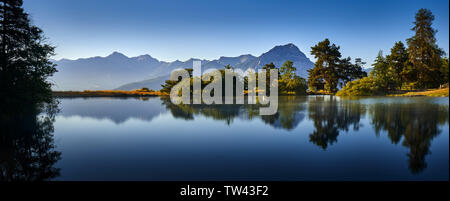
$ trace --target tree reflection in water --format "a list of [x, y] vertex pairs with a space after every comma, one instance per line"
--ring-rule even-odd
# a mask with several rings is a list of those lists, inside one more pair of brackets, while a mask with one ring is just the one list
[[61, 171], [53, 166], [61, 157], [61, 153], [55, 150], [55, 146], [53, 136], [55, 116], [58, 112], [57, 101], [51, 101], [51, 103], [39, 103], [21, 104], [17, 103], [12, 106], [3, 104], [0, 108], [1, 112], [0, 121], [1, 134], [0, 135], [0, 181], [38, 181], [49, 180], [58, 176]]
[[398, 144], [403, 139], [401, 144], [409, 149], [408, 157], [409, 159], [409, 168], [412, 173], [421, 173], [427, 166], [425, 158], [430, 152], [431, 141], [442, 132], [439, 128], [439, 125], [445, 125], [449, 118], [448, 105], [442, 105], [429, 103], [425, 102], [426, 103], [394, 103], [388, 104], [380, 103], [374, 104], [369, 107], [369, 112], [371, 119], [371, 123], [373, 126], [376, 134], [379, 135], [381, 131], [385, 131], [393, 144]]
[[251, 104], [233, 104], [207, 105], [203, 104], [199, 105], [191, 104], [184, 104], [175, 105], [167, 98], [161, 98], [163, 104], [171, 113], [173, 117], [188, 120], [194, 120], [194, 115], [201, 115], [205, 117], [209, 117], [215, 120], [224, 121], [228, 125], [230, 125], [236, 117], [242, 120], [248, 120], [260, 118], [263, 122], [276, 128], [282, 128], [288, 130], [295, 128], [305, 117], [304, 113], [305, 107], [306, 97], [286, 96], [279, 96], [279, 102], [277, 114], [260, 116], [259, 111], [260, 106]]
[[309, 136], [309, 141], [325, 150], [331, 145], [337, 143], [340, 132], [346, 132], [350, 129], [358, 131], [361, 125], [360, 121], [367, 114], [376, 135], [379, 135], [383, 131], [387, 132], [387, 136], [393, 144], [401, 144], [409, 149], [409, 153], [407, 155], [409, 159], [409, 168], [412, 173], [419, 173], [425, 169], [427, 165], [424, 157], [430, 153], [430, 146], [432, 139], [441, 133], [439, 126], [448, 123], [449, 118], [448, 105], [436, 104], [430, 102], [412, 101], [408, 103], [379, 103], [376, 98], [364, 103], [363, 99], [346, 99], [330, 96], [320, 96], [300, 97], [288, 96], [279, 98], [279, 108], [277, 113], [273, 115], [263, 116], [258, 116], [259, 106], [255, 105], [174, 105], [167, 99], [162, 102], [174, 117], [181, 118], [188, 120], [193, 120], [195, 115], [200, 115], [213, 118], [215, 120], [225, 121], [228, 125], [232, 123], [234, 118], [247, 119], [251, 119], [260, 118], [263, 122], [276, 128], [281, 128], [287, 130], [291, 130], [297, 127], [300, 122], [304, 120], [304, 113], [307, 106], [308, 118], [312, 121], [314, 128], [313, 132]]
[[359, 130], [360, 124], [359, 124], [361, 117], [365, 115], [366, 111], [365, 107], [358, 102], [348, 101], [339, 101], [338, 98], [331, 96], [318, 96], [310, 98], [308, 106], [308, 116], [313, 122], [315, 130], [310, 135], [310, 142], [311, 142], [319, 146], [325, 150], [328, 146], [337, 142], [337, 138], [341, 130], [342, 131], [348, 131], [350, 126], [356, 131]]

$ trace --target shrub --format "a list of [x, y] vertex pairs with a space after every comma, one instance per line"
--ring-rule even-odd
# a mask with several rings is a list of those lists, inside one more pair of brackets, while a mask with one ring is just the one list
[[383, 90], [379, 87], [379, 85], [373, 77], [364, 77], [364, 78], [352, 81], [353, 82], [348, 82], [341, 90], [336, 93], [337, 96], [364, 96], [381, 95], [383, 94]]

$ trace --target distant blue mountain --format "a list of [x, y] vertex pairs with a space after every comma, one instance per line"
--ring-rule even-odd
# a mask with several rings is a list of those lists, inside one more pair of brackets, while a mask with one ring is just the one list
[[[113, 89], [130, 90], [145, 87], [156, 90], [160, 89], [160, 85], [164, 83], [168, 78], [172, 70], [179, 68], [192, 68], [193, 61], [198, 59], [190, 59], [186, 61], [178, 61], [170, 62], [160, 61], [148, 55], [143, 55], [136, 57], [128, 57], [118, 52], [114, 52], [106, 57], [95, 57], [83, 59], [72, 60], [64, 59], [56, 61], [58, 72], [49, 80], [55, 83], [53, 90], [100, 90]], [[297, 69], [297, 74], [305, 78], [307, 77], [307, 70], [315, 66], [298, 47], [291, 43], [285, 45], [277, 46], [257, 57], [247, 54], [235, 57], [221, 57], [215, 60], [201, 60], [203, 69], [209, 69], [213, 68], [220, 69], [229, 64], [235, 68], [241, 69], [245, 71], [249, 68], [254, 69], [258, 69], [272, 61], [278, 68], [287, 60], [293, 61], [294, 65]]]

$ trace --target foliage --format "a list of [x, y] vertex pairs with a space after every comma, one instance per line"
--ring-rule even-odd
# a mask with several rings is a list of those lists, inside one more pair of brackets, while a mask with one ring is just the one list
[[392, 68], [390, 68], [389, 64], [386, 60], [382, 53], [382, 51], [380, 51], [373, 64], [372, 63], [373, 69], [370, 73], [370, 76], [374, 78], [379, 86], [382, 90], [387, 91], [394, 88], [395, 86], [396, 81], [396, 77], [395, 73]]
[[362, 78], [367, 76], [367, 73], [362, 70], [362, 65], [366, 64], [364, 63], [366, 62], [362, 62], [361, 58], [356, 58], [355, 60], [355, 64], [351, 64], [351, 59], [352, 58], [348, 57], [341, 60], [340, 59], [339, 78], [340, 78], [342, 82], [338, 83], [342, 86], [349, 82], [353, 80]]
[[279, 86], [280, 94], [288, 94], [293, 93], [297, 95], [305, 95], [306, 93], [307, 87], [307, 83], [305, 79], [295, 74], [296, 69], [293, 65], [293, 61], [286, 61], [282, 66], [280, 69], [280, 73]]
[[441, 64], [440, 71], [442, 75], [442, 79], [441, 83], [443, 84], [447, 84], [448, 86], [449, 80], [449, 63], [448, 58], [443, 58]]
[[[279, 94], [285, 95], [287, 94], [304, 95], [306, 94], [307, 86], [306, 80], [295, 74], [296, 69], [293, 65], [293, 61], [286, 61], [278, 72], [278, 78]], [[266, 70], [266, 90], [269, 95], [270, 93], [270, 69], [277, 69], [273, 62], [262, 67]], [[180, 79], [176, 81], [166, 80], [162, 87], [161, 92], [165, 93], [169, 93], [172, 88], [182, 80]], [[225, 69], [234, 69], [231, 65], [226, 65], [223, 69], [219, 70], [222, 76], [222, 90], [223, 90], [222, 94], [225, 94]], [[191, 92], [192, 94], [193, 86], [192, 69], [185, 69], [188, 70], [191, 76], [190, 80], [191, 88]], [[247, 89], [249, 79], [245, 76], [243, 80], [244, 84], [244, 89]], [[202, 89], [212, 81], [202, 81]], [[236, 86], [236, 81], [234, 78], [233, 83], [233, 90]], [[256, 73], [256, 78], [261, 75]]]
[[3, 101], [16, 99], [32, 101], [50, 101], [51, 95], [51, 83], [47, 82], [47, 78], [56, 72], [55, 66], [48, 58], [54, 54], [54, 48], [46, 43], [41, 29], [30, 24], [30, 20], [28, 16], [24, 11], [22, 7], [22, 0], [0, 0], [0, 87], [0, 95], [5, 98], [7, 94], [11, 98]]
[[367, 76], [365, 72], [362, 69], [363, 63], [360, 58], [356, 58], [356, 64], [351, 64], [351, 57], [341, 59], [341, 54], [339, 51], [340, 47], [333, 44], [327, 39], [323, 40], [316, 45], [311, 48], [311, 53], [317, 60], [313, 69], [308, 70], [309, 74], [307, 83], [311, 91], [325, 90], [334, 93], [338, 90], [338, 85], [345, 85], [347, 82]]
[[338, 67], [340, 60], [341, 54], [339, 51], [340, 47], [330, 43], [329, 39], [324, 39], [326, 40], [320, 42], [316, 45], [311, 48], [311, 53], [317, 60], [313, 69], [308, 71], [310, 75], [308, 79], [308, 84], [311, 89], [315, 90], [318, 84], [324, 84], [323, 88], [328, 91], [332, 91], [333, 92], [337, 91], [338, 81], [339, 83]]
[[[400, 90], [411, 90], [421, 88], [428, 88], [437, 87], [440, 85], [448, 83], [448, 58], [441, 58], [444, 53], [436, 44], [436, 40], [434, 36], [436, 32], [431, 26], [434, 19], [433, 13], [426, 9], [420, 9], [415, 16], [414, 26], [411, 30], [415, 31], [415, 35], [407, 40], [408, 48], [401, 41], [397, 42], [391, 49], [390, 54], [383, 58], [381, 50], [373, 63], [373, 69], [370, 74], [370, 78], [352, 83], [346, 86], [339, 94], [342, 95], [371, 94], [380, 92], [385, 93]], [[366, 92], [358, 92], [352, 91], [356, 87], [370, 83], [369, 80], [374, 81], [378, 88], [375, 91], [365, 86], [361, 88]], [[311, 70], [310, 74], [317, 77], [319, 73]]]
[[[170, 80], [166, 80], [164, 85], [163, 83], [161, 86], [163, 88], [159, 92], [166, 93], [170, 94], [170, 92], [173, 86], [174, 87], [179, 81], [180, 83], [181, 79], [180, 77], [179, 79], [174, 81]], [[189, 72], [190, 77], [192, 77], [193, 69], [184, 69]], [[192, 84], [191, 85], [192, 87]]]
[[[403, 68], [408, 65], [409, 65], [408, 61], [408, 54], [404, 45], [401, 41], [395, 43], [394, 47], [391, 48], [391, 50], [390, 55], [386, 55], [386, 62], [387, 62], [391, 77], [389, 79], [391, 83], [393, 86], [392, 87], [396, 89], [400, 89], [402, 85], [402, 83], [406, 82], [410, 82], [413, 80], [409, 80], [407, 76], [402, 76], [402, 72], [406, 69]], [[405, 71], [405, 75], [409, 74], [407, 73], [409, 72]]]
[[435, 36], [436, 30], [431, 27], [434, 16], [429, 9], [420, 9], [416, 14], [415, 19], [414, 26], [411, 30], [415, 31], [415, 35], [407, 40], [408, 47], [409, 59], [413, 67], [417, 72], [417, 78], [418, 86], [423, 88], [438, 87], [440, 79], [435, 79], [441, 76], [440, 70], [441, 56], [445, 53], [437, 46]]
[[381, 87], [380, 89], [380, 85], [374, 77], [370, 76], [369, 77], [365, 77], [361, 79], [355, 80], [346, 84], [347, 85], [335, 94], [338, 96], [366, 96], [379, 95], [383, 94], [383, 91]]

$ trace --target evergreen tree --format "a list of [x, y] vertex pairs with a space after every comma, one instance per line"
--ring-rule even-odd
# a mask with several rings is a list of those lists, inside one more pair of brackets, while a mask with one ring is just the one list
[[325, 85], [323, 77], [321, 73], [322, 69], [319, 67], [315, 67], [313, 68], [308, 70], [308, 78], [307, 83], [310, 90], [314, 92], [316, 91], [323, 90]]
[[281, 94], [295, 92], [295, 94], [300, 95], [304, 94], [306, 93], [307, 85], [306, 80], [295, 74], [296, 69], [293, 65], [293, 62], [288, 60], [284, 63], [280, 69], [279, 82], [279, 89], [281, 93]]
[[440, 68], [441, 56], [443, 55], [443, 51], [437, 46], [435, 36], [436, 30], [432, 28], [432, 21], [434, 20], [434, 16], [429, 9], [420, 9], [416, 14], [415, 19], [414, 26], [411, 30], [415, 31], [415, 35], [407, 40], [408, 47], [409, 61], [411, 62], [412, 66], [417, 72], [417, 76], [418, 86], [423, 88], [436, 87], [439, 83], [439, 79], [435, 79], [440, 77]]
[[367, 76], [367, 73], [362, 70], [362, 65], [366, 62], [362, 62], [361, 58], [356, 58], [355, 60], [355, 64], [351, 64], [351, 59], [352, 58], [348, 57], [341, 60], [340, 61], [338, 71], [339, 77], [342, 82], [340, 82], [341, 87], [347, 84], [347, 83], [356, 79], [360, 79]]
[[30, 24], [29, 18], [22, 8], [23, 0], [0, 0], [0, 97], [10, 97], [7, 99], [2, 99], [2, 101], [15, 101], [19, 100], [28, 101], [48, 101], [51, 96], [51, 85], [46, 79], [56, 72], [55, 65], [50, 62], [49, 57], [54, 54], [54, 47], [45, 43], [45, 39], [43, 35], [43, 31], [39, 28]]
[[274, 69], [276, 68], [273, 62], [269, 63], [271, 64], [265, 64], [263, 67], [263, 69], [267, 70]]
[[370, 77], [371, 77], [375, 78], [376, 82], [380, 87], [386, 91], [393, 88], [393, 83], [392, 76], [393, 78], [392, 72], [389, 68], [389, 66], [384, 56], [383, 55], [382, 51], [379, 51], [378, 55], [372, 65], [373, 69], [370, 73]]
[[335, 93], [338, 89], [339, 84], [342, 86], [351, 81], [357, 79], [367, 76], [367, 73], [362, 70], [362, 65], [364, 64], [359, 57], [356, 60], [356, 64], [351, 64], [351, 58], [349, 57], [341, 59], [341, 54], [339, 51], [340, 47], [333, 44], [331, 45], [329, 40], [325, 39], [324, 41], [319, 42], [316, 46], [312, 47], [311, 53], [317, 60], [313, 69], [308, 70], [309, 74], [308, 81], [308, 85], [312, 91], [323, 89], [329, 92]]
[[330, 43], [329, 39], [324, 39], [326, 40], [320, 42], [312, 48], [311, 53], [317, 60], [315, 64], [314, 68], [309, 70], [310, 75], [308, 79], [308, 84], [312, 90], [322, 83], [324, 84], [324, 89], [331, 92], [336, 92], [339, 80], [338, 72], [341, 54], [339, 51], [340, 47]]
[[442, 79], [441, 84], [447, 84], [448, 86], [449, 80], [449, 67], [448, 58], [443, 58], [442, 61], [440, 70], [442, 75]]
[[408, 54], [404, 45], [401, 41], [395, 43], [394, 47], [391, 48], [391, 54], [386, 56], [386, 61], [388, 64], [390, 72], [392, 76], [391, 80], [392, 80], [395, 86], [395, 88], [401, 88], [403, 82], [411, 81], [406, 78], [402, 76], [402, 72], [405, 70], [405, 66], [409, 65], [408, 64]]

